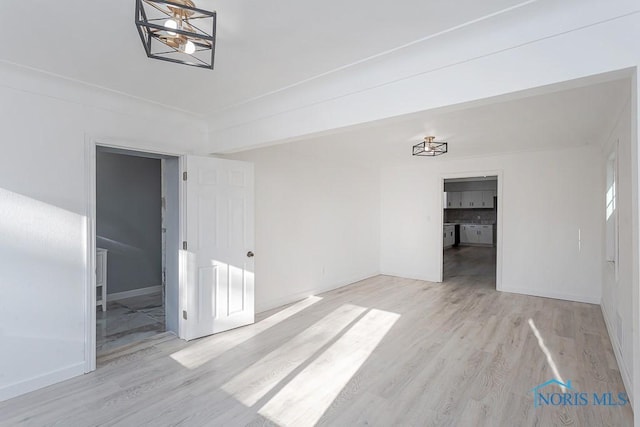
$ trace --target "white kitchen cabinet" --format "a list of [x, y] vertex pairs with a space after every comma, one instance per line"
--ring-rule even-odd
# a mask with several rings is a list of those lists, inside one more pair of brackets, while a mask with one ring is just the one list
[[490, 208], [494, 208], [494, 198], [496, 195], [496, 191], [466, 191], [462, 192], [444, 192], [444, 203], [445, 209], [467, 209]]
[[462, 208], [482, 208], [482, 191], [463, 191], [462, 194]]
[[479, 228], [478, 239], [478, 243], [481, 244], [493, 245], [493, 226], [489, 225], [480, 225]]
[[460, 243], [464, 244], [465, 243], [477, 243], [477, 230], [475, 229], [476, 225], [466, 224], [460, 224]]
[[445, 208], [453, 209], [454, 208], [461, 208], [462, 206], [462, 192], [445, 192]]
[[443, 228], [443, 247], [447, 248], [448, 247], [453, 246], [455, 243], [455, 226], [453, 225], [445, 225]]
[[493, 208], [494, 206], [494, 197], [496, 196], [496, 192], [494, 191], [482, 191], [481, 194], [482, 195], [481, 206], [483, 208]]
[[466, 224], [461, 224], [460, 229], [460, 244], [472, 244], [493, 245], [493, 225], [488, 225]]

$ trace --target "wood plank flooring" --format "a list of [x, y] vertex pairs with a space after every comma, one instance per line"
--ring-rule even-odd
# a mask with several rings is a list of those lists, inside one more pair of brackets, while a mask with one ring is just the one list
[[463, 248], [447, 254], [446, 281], [440, 284], [380, 275], [261, 315], [254, 325], [187, 343], [166, 333], [103, 355], [95, 372], [1, 403], [0, 425], [123, 426], [256, 426], [260, 425], [323, 426], [380, 425], [451, 426], [632, 426], [633, 415], [629, 406], [534, 406], [532, 387], [558, 376], [581, 392], [623, 392], [624, 389], [599, 306], [496, 292], [491, 271], [480, 259], [492, 259], [491, 248]]

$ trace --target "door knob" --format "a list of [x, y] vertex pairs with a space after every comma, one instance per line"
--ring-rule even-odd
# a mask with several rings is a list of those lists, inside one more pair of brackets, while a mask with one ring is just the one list
[[248, 251], [250, 252], [247, 252], [247, 257], [250, 257], [248, 258], [254, 257], [254, 253], [252, 251]]

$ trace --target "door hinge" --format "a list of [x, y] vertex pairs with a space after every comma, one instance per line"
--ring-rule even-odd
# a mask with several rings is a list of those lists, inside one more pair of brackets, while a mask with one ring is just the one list
[[186, 320], [187, 320], [187, 311], [185, 310], [183, 310], [183, 319]]
[[183, 181], [187, 181], [187, 173], [185, 170], [183, 173]]
[[187, 250], [188, 244], [187, 246], [187, 241], [183, 241], [183, 250]]

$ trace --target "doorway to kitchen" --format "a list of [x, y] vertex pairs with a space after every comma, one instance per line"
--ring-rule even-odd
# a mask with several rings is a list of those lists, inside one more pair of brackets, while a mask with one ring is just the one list
[[447, 178], [443, 181], [443, 282], [453, 282], [478, 288], [496, 289], [497, 277], [498, 197], [498, 175], [484, 175], [469, 177]]

